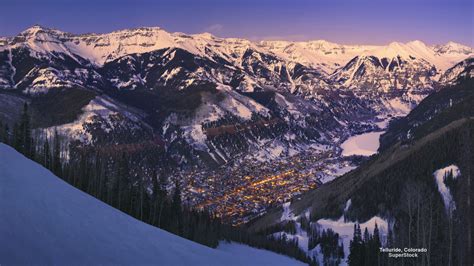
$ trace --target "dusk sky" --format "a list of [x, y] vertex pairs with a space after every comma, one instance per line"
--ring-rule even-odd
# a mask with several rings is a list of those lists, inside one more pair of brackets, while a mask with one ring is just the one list
[[349, 44], [385, 44], [395, 40], [404, 42], [417, 39], [430, 44], [435, 44], [453, 41], [474, 46], [474, 9], [472, 0], [341, 0], [289, 0], [285, 1], [277, 0], [241, 0], [237, 1], [225, 0], [175, 0], [171, 1], [131, 0], [73, 0], [0, 0], [0, 36], [12, 36], [35, 24], [75, 33], [98, 32], [107, 32], [120, 29], [148, 26], [158, 26], [172, 32], [178, 31], [188, 33], [210, 32], [221, 37], [242, 37], [254, 40], [269, 39], [302, 40], [324, 39], [330, 41]]

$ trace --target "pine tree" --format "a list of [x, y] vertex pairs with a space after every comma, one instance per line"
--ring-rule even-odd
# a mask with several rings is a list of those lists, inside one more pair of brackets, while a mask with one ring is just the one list
[[366, 261], [367, 266], [368, 265], [376, 265], [380, 263], [379, 256], [380, 254], [379, 249], [381, 246], [379, 231], [377, 223], [375, 223], [374, 231], [370, 241], [369, 244], [369, 248], [368, 257]]
[[89, 183], [90, 173], [90, 166], [88, 161], [89, 155], [90, 154], [85, 153], [81, 153], [80, 156], [79, 160], [78, 179], [76, 180], [76, 184], [75, 186], [79, 187], [81, 190], [86, 191]]
[[361, 243], [362, 241], [362, 236], [360, 226], [357, 222], [354, 226], [355, 230], [354, 228], [354, 241], [358, 242], [356, 243]]
[[163, 214], [167, 208], [167, 202], [166, 204], [167, 199], [166, 184], [166, 178], [164, 175], [160, 175], [158, 189], [159, 187], [158, 194], [159, 205], [158, 214], [158, 227], [161, 227], [162, 223], [162, 218]]
[[171, 220], [172, 225], [171, 230], [177, 234], [180, 234], [182, 229], [181, 227], [182, 225], [182, 205], [180, 183], [177, 181], [175, 183], [175, 189], [173, 193], [171, 210], [172, 212], [172, 222]]
[[138, 190], [139, 197], [137, 205], [138, 205], [138, 216], [140, 220], [143, 220], [144, 214], [145, 197], [146, 195], [144, 182], [143, 182], [142, 178], [139, 178], [138, 187], [139, 192]]
[[43, 152], [41, 157], [43, 165], [47, 168], [50, 169], [51, 167], [51, 153], [48, 139], [47, 137], [43, 145]]
[[32, 144], [31, 127], [30, 122], [30, 117], [28, 109], [28, 104], [24, 103], [23, 111], [21, 115], [20, 125], [19, 126], [19, 143], [18, 143], [20, 151], [28, 157], [30, 157], [31, 156]]
[[393, 247], [394, 243], [392, 230], [390, 229], [390, 225], [388, 229], [387, 244], [386, 242], [387, 246], [388, 247]]
[[118, 188], [117, 195], [118, 209], [120, 209], [126, 211], [126, 207], [128, 202], [129, 202], [129, 198], [131, 190], [129, 174], [130, 174], [129, 165], [129, 160], [125, 153], [122, 153], [121, 159], [120, 160], [118, 164], [118, 172], [117, 181]]
[[4, 143], [9, 145], [11, 143], [10, 140], [10, 130], [8, 124], [9, 123], [5, 123], [3, 127], [3, 133], [4, 131], [3, 139], [0, 141], [4, 142]]
[[342, 259], [343, 259], [345, 255], [344, 252], [344, 245], [342, 241], [338, 248], [338, 257]]
[[22, 137], [19, 124], [17, 123], [15, 123], [13, 129], [13, 140], [12, 142], [13, 146], [17, 151], [22, 152], [23, 143], [22, 142]]
[[55, 128], [54, 134], [53, 145], [52, 170], [57, 176], [62, 176], [62, 170], [60, 152], [61, 152], [59, 135], [58, 134], [57, 130]]
[[364, 235], [363, 242], [368, 243], [370, 241], [370, 237], [367, 227], [366, 227], [364, 231]]
[[382, 246], [381, 245], [380, 235], [377, 223], [375, 223], [375, 225], [373, 235], [373, 240], [376, 246], [378, 247]]
[[350, 252], [348, 259], [349, 265], [364, 265], [365, 261], [364, 257], [365, 253], [364, 244], [362, 238], [360, 226], [357, 222], [354, 225], [354, 234], [353, 239], [350, 243], [350, 248], [349, 246]]
[[151, 212], [150, 217], [149, 223], [153, 224], [154, 225], [156, 224], [158, 209], [158, 203], [159, 205], [158, 196], [159, 190], [158, 185], [159, 187], [158, 180], [156, 169], [153, 169], [151, 176], [152, 186], [153, 189], [151, 190], [153, 191], [152, 196]]
[[0, 121], [0, 142], [5, 142], [4, 139], [5, 141], [5, 136], [4, 127], [2, 121]]

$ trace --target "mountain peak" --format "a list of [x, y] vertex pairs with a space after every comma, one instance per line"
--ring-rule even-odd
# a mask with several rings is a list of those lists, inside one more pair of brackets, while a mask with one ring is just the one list
[[166, 32], [163, 28], [156, 26], [151, 26], [147, 27], [140, 27], [125, 29], [121, 29], [113, 31], [109, 33], [96, 33], [92, 35], [108, 35], [113, 34], [111, 35], [118, 34], [128, 34], [133, 33], [131, 34], [138, 33], [149, 33], [162, 32]]
[[390, 48], [394, 48], [398, 49], [403, 46], [406, 45], [400, 42], [394, 41], [390, 43], [389, 43], [388, 47]]
[[141, 27], [128, 29], [120, 30], [123, 31], [165, 31], [164, 29], [158, 26], [150, 26], [146, 27]]
[[456, 47], [457, 45], [457, 47], [462, 46], [460, 47], [464, 47], [466, 46], [459, 43], [452, 41], [450, 41], [446, 43], [445, 46], [452, 46]]
[[321, 40], [316, 40], [308, 41], [311, 43], [320, 44], [322, 45], [333, 44], [335, 43], [329, 42], [330, 41], [319, 39]]
[[335, 43], [325, 40], [315, 40], [307, 42], [309, 45], [310, 46], [314, 48], [320, 48], [329, 49], [340, 46], [339, 44]]
[[412, 46], [413, 46], [421, 48], [425, 48], [427, 47], [425, 43], [423, 41], [419, 40], [414, 40], [409, 42], [408, 41], [407, 45]]
[[43, 26], [40, 24], [34, 24], [34, 25], [28, 28], [29, 29], [33, 29], [31, 30], [36, 29], [42, 30], [41, 29], [45, 30], [46, 28], [46, 30], [50, 28]]
[[27, 38], [27, 39], [32, 38], [38, 40], [42, 40], [44, 41], [57, 39], [56, 38], [61, 35], [65, 35], [67, 33], [58, 30], [42, 26], [43, 25], [36, 24], [32, 26], [21, 32], [18, 36], [21, 36]]
[[468, 55], [473, 53], [474, 49], [468, 46], [458, 43], [451, 41], [450, 41], [443, 45], [436, 45], [434, 48], [437, 53], [442, 54], [464, 54]]
[[36, 24], [28, 28], [20, 33], [22, 35], [34, 35], [39, 32], [44, 32], [49, 31], [52, 29], [43, 26], [39, 24]]
[[214, 35], [208, 32], [203, 32], [205, 33], [194, 34], [194, 36], [200, 37], [204, 39], [214, 39], [215, 37]]

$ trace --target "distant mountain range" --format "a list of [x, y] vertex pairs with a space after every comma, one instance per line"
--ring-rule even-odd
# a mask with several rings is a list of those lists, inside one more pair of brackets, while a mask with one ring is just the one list
[[[452, 77], [460, 70], [448, 68], [473, 55], [473, 48], [450, 42], [444, 45], [428, 46], [418, 40], [404, 44], [395, 42], [385, 46], [343, 45], [322, 41], [295, 42], [277, 41], [253, 42], [245, 39], [216, 37], [208, 33], [189, 35], [181, 33], [170, 33], [158, 27], [131, 29], [102, 34], [73, 34], [38, 26], [34, 26], [13, 37], [0, 39], [0, 86], [12, 102], [20, 98], [31, 103], [38, 116], [36, 127], [51, 130], [54, 126], [63, 134], [79, 140], [85, 145], [101, 146], [113, 143], [133, 143], [149, 139], [166, 147], [166, 153], [178, 165], [200, 164], [220, 165], [236, 158], [265, 160], [291, 155], [308, 149], [337, 148], [338, 143], [350, 135], [378, 128], [375, 123], [388, 117], [406, 114], [425, 97], [443, 85], [452, 82]], [[1, 110], [5, 119], [12, 116], [7, 111]]]

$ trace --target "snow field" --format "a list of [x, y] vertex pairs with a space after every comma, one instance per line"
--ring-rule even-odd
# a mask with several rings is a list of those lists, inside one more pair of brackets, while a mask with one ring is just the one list
[[385, 132], [380, 131], [378, 132], [370, 132], [358, 135], [353, 136], [348, 139], [341, 144], [342, 152], [342, 156], [360, 155], [365, 156], [370, 156], [377, 153], [380, 144], [379, 141], [379, 137]]

